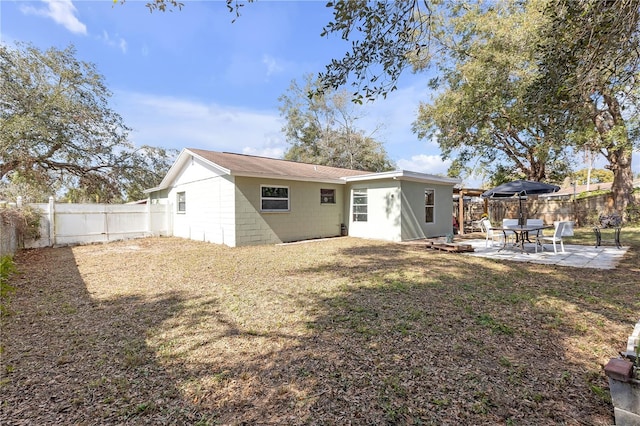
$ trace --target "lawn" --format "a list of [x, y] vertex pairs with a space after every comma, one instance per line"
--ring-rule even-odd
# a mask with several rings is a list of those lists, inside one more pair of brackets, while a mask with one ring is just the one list
[[[614, 414], [602, 365], [626, 347], [626, 341], [640, 315], [640, 228], [623, 233], [623, 243], [633, 245], [616, 270], [610, 271], [509, 263], [429, 250], [415, 246], [363, 240], [348, 237], [287, 245], [232, 248], [174, 238], [151, 238], [100, 245], [22, 251], [15, 259], [20, 272], [10, 282], [17, 289], [10, 301], [10, 312], [1, 323], [0, 424], [39, 424], [298, 424], [321, 425], [417, 424], [612, 425]], [[587, 233], [575, 237], [591, 244]]]

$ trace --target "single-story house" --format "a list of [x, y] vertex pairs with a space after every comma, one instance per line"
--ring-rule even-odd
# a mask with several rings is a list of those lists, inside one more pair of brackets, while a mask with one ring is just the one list
[[255, 156], [184, 148], [158, 187], [146, 190], [151, 204], [167, 204], [169, 209], [167, 229], [169, 235], [233, 246], [279, 243], [343, 235], [392, 241], [400, 241], [445, 235], [452, 232], [453, 188], [460, 180], [445, 177], [406, 171], [374, 173]]

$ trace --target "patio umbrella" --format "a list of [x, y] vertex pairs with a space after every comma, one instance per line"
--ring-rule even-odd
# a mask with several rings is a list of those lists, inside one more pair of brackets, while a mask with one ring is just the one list
[[481, 197], [486, 198], [504, 198], [517, 196], [519, 200], [519, 223], [523, 225], [522, 208], [522, 198], [528, 195], [534, 195], [550, 193], [558, 191], [561, 187], [554, 185], [546, 184], [541, 182], [524, 180], [517, 180], [505, 183], [500, 185], [481, 194]]

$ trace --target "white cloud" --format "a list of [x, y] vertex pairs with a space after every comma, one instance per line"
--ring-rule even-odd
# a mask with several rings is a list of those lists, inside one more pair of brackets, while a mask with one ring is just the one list
[[240, 152], [271, 157], [281, 157], [288, 146], [280, 130], [282, 125], [277, 111], [264, 111], [238, 108], [198, 102], [174, 97], [137, 93], [120, 93], [116, 92], [114, 96], [114, 107], [122, 116], [126, 124], [133, 129], [130, 135], [131, 140], [137, 145], [147, 145], [179, 149], [188, 147], [221, 151]]
[[451, 164], [451, 160], [445, 160], [443, 161], [439, 155], [430, 155], [421, 154], [412, 156], [410, 159], [401, 159], [396, 162], [399, 169], [424, 173], [442, 175], [446, 175], [448, 169]]
[[115, 36], [115, 39], [110, 36], [106, 30], [103, 30], [102, 35], [99, 39], [103, 41], [107, 46], [119, 48], [125, 55], [127, 52], [127, 43], [125, 39], [120, 37]]
[[21, 8], [21, 11], [26, 14], [32, 14], [45, 17], [50, 18], [55, 22], [63, 26], [68, 30], [74, 33], [86, 35], [87, 31], [86, 25], [84, 24], [75, 16], [77, 11], [71, 0], [41, 0], [48, 6], [45, 8], [38, 8], [31, 6], [25, 6]]
[[279, 65], [278, 61], [274, 58], [268, 55], [263, 55], [262, 62], [267, 68], [267, 77], [271, 76], [278, 73], [282, 72], [284, 69], [283, 67]]

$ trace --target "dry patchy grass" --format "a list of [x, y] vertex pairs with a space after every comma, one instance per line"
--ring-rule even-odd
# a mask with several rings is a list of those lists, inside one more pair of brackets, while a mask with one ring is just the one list
[[613, 416], [602, 366], [623, 347], [640, 311], [638, 246], [633, 246], [615, 272], [494, 261], [427, 250], [413, 246], [345, 238], [290, 245], [231, 248], [173, 238], [158, 238], [89, 246], [23, 251], [16, 259], [21, 274], [11, 280], [17, 291], [10, 302], [11, 313], [2, 319], [1, 419], [3, 424], [443, 424], [612, 424]]

